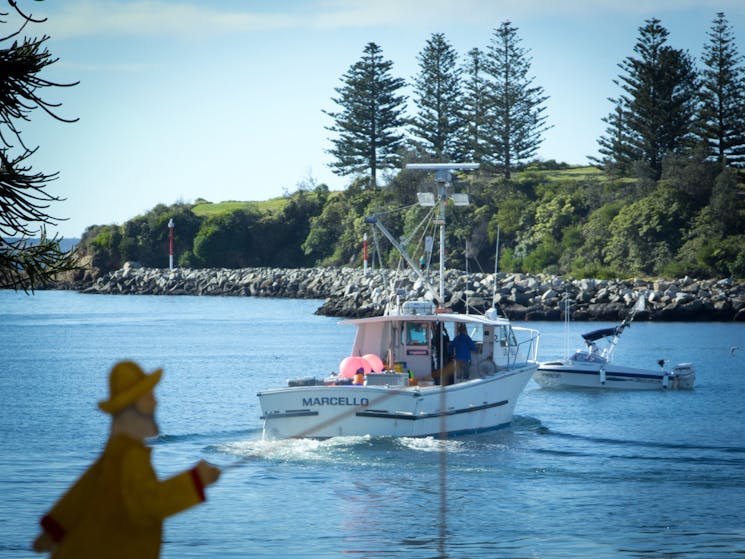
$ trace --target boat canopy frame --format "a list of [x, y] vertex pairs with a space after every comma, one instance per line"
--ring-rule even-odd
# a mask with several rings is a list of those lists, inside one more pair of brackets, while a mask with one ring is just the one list
[[608, 337], [612, 337], [616, 336], [620, 334], [619, 327], [609, 327], [611, 328], [606, 328], [594, 330], [586, 333], [582, 334], [583, 339], [588, 343], [593, 342], [600, 339]]

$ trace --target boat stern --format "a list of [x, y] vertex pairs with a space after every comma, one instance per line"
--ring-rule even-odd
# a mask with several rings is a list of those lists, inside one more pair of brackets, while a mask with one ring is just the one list
[[668, 388], [681, 389], [693, 389], [695, 381], [695, 370], [692, 363], [680, 363], [674, 367], [669, 375], [669, 384]]

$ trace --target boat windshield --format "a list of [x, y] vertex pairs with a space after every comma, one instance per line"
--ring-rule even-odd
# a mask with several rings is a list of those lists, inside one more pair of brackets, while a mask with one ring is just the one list
[[513, 346], [514, 347], [518, 345], [518, 343], [514, 331], [510, 327], [506, 325], [502, 325], [495, 329], [495, 338], [499, 344], [503, 347]]

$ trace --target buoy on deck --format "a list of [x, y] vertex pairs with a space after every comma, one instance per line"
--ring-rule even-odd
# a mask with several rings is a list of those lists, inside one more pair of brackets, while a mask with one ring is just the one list
[[353, 379], [358, 370], [363, 369], [364, 374], [371, 372], [372, 370], [370, 363], [362, 357], [358, 356], [349, 356], [342, 360], [339, 365], [339, 373], [341, 377]]
[[382, 360], [378, 355], [372, 354], [367, 354], [362, 357], [370, 364], [372, 372], [381, 372], [386, 368]]

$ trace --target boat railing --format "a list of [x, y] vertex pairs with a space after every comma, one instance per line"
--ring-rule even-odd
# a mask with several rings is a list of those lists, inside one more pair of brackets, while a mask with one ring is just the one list
[[525, 364], [532, 362], [537, 362], [538, 348], [540, 333], [537, 329], [513, 326], [512, 328], [519, 340], [517, 344], [517, 349], [514, 353], [510, 352], [510, 356], [509, 367]]

